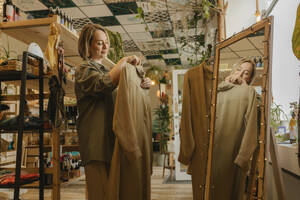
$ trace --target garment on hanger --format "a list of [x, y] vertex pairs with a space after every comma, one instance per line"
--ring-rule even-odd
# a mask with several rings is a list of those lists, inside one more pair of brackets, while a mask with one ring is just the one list
[[207, 66], [204, 61], [199, 67], [192, 68], [185, 74], [184, 79], [183, 101], [181, 122], [180, 129], [180, 151], [178, 161], [189, 166], [188, 172], [192, 174], [193, 198], [195, 200], [202, 200], [204, 196], [205, 175], [207, 162], [208, 144], [209, 115], [210, 113], [210, 104], [212, 84], [212, 70], [211, 66]]
[[150, 200], [150, 178], [152, 171], [152, 133], [151, 110], [149, 94], [149, 90], [142, 89], [140, 85], [142, 80], [143, 72], [142, 67], [134, 67], [128, 64], [127, 66], [123, 68], [120, 77], [114, 112], [113, 125], [113, 130], [116, 136], [116, 139], [109, 177], [109, 185], [108, 200]]
[[247, 85], [237, 85], [227, 82], [221, 82], [218, 87], [218, 91], [216, 113], [215, 133], [213, 151], [212, 174], [212, 191], [211, 200], [242, 200], [245, 189], [246, 175], [251, 157], [257, 146], [257, 98], [255, 89]]

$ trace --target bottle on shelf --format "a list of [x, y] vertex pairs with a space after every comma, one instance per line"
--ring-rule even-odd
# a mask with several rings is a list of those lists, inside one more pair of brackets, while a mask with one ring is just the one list
[[15, 12], [15, 21], [17, 21], [21, 20], [20, 10], [17, 6]]
[[48, 17], [52, 17], [54, 15], [54, 11], [52, 7], [51, 8], [50, 6], [49, 11]]
[[6, 13], [6, 18], [8, 22], [13, 22], [14, 20], [14, 8], [13, 4], [11, 0], [6, 0], [6, 7], [5, 5], [6, 9], [5, 7]]
[[3, 22], [7, 22], [8, 21], [6, 13], [7, 4], [7, 0], [5, 0], [3, 4]]
[[67, 26], [67, 17], [66, 13], [63, 13], [64, 23], [63, 24], [66, 28]]
[[71, 30], [71, 21], [70, 16], [68, 16], [67, 20], [68, 24], [67, 22], [68, 26], [68, 29]]
[[70, 29], [73, 33], [73, 19], [74, 18], [70, 17]]
[[54, 13], [56, 16], [57, 14], [57, 20], [60, 24], [60, 16], [59, 11], [59, 7], [56, 7]]
[[64, 23], [64, 19], [63, 14], [61, 10], [59, 10], [60, 22], [63, 26]]

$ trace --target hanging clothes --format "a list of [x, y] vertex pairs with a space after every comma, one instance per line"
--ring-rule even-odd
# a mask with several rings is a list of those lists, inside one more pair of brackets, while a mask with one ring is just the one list
[[183, 101], [181, 122], [180, 129], [180, 151], [178, 161], [189, 166], [188, 172], [192, 174], [193, 200], [200, 200], [204, 199], [204, 191], [206, 167], [207, 163], [208, 143], [209, 116], [210, 112], [210, 103], [211, 95], [210, 91], [212, 88], [212, 74], [213, 74], [211, 66], [207, 66], [204, 61], [199, 67], [192, 68], [185, 74], [184, 79]]
[[251, 86], [245, 85], [237, 85], [227, 82], [221, 82], [218, 87], [216, 114], [215, 133], [213, 151], [212, 174], [212, 191], [211, 200], [242, 200], [245, 189], [245, 185], [246, 175], [251, 157], [257, 146], [257, 98], [255, 90]]
[[150, 200], [150, 192], [152, 168], [152, 137], [151, 106], [148, 90], [142, 89], [140, 85], [143, 77], [143, 72], [142, 67], [134, 67], [128, 64], [127, 66], [123, 68], [120, 77], [115, 107], [113, 122], [113, 128], [116, 138], [109, 179], [109, 191], [108, 200]]

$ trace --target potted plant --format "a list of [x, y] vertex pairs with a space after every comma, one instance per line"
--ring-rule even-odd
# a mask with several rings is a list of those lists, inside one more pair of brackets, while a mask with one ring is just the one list
[[0, 46], [0, 65], [4, 65], [7, 64], [7, 61], [13, 59], [12, 57], [12, 53], [14, 53], [16, 55], [18, 54], [14, 51], [10, 49], [10, 44], [9, 46], [8, 37], [7, 39], [7, 49], [5, 46], [1, 45]]
[[163, 154], [167, 152], [167, 141], [168, 143], [170, 128], [169, 130], [170, 120], [171, 118], [169, 114], [169, 109], [168, 105], [164, 104], [161, 104], [159, 107], [154, 110], [154, 114], [155, 118], [153, 122], [153, 132], [159, 135], [157, 138], [158, 138], [160, 145], [160, 153]]
[[[275, 134], [276, 134], [281, 123], [282, 119], [281, 117], [283, 117], [286, 121], [287, 119], [287, 117], [285, 113], [282, 109], [282, 105], [279, 105], [274, 102], [273, 102], [271, 106], [271, 114], [270, 112], [271, 117], [270, 121], [270, 125], [273, 129]], [[277, 134], [276, 137], [279, 140], [284, 140], [289, 139], [284, 136], [285, 135], [279, 134]]]

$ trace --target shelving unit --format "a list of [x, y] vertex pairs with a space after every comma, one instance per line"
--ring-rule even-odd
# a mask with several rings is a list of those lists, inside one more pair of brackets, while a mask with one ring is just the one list
[[[22, 42], [26, 44], [33, 42], [37, 43], [41, 48], [43, 50], [45, 50], [48, 42], [48, 38], [50, 31], [50, 25], [53, 23], [57, 23], [60, 28], [60, 40], [64, 42], [64, 61], [67, 65], [75, 67], [79, 65], [82, 61], [77, 51], [77, 46], [79, 37], [68, 29], [63, 25], [59, 22], [58, 18], [55, 14], [54, 16], [46, 18], [25, 20], [13, 22], [6, 22], [0, 23], [0, 34], [3, 33]], [[59, 136], [61, 131], [59, 128], [51, 130], [52, 139], [53, 167], [52, 171], [53, 175], [52, 196], [53, 200], [60, 200], [60, 149]], [[70, 97], [75, 97], [74, 86], [74, 82], [67, 79], [67, 83], [64, 89], [66, 93], [65, 92], [65, 96]], [[14, 100], [19, 97], [16, 95], [11, 95], [7, 96], [1, 96], [5, 101]], [[112, 67], [115, 64], [107, 58], [103, 62], [104, 65]], [[78, 150], [78, 146], [66, 145], [63, 149], [69, 150], [74, 149]], [[46, 87], [43, 94], [45, 98], [49, 98], [49, 92]], [[33, 95], [27, 95], [32, 99], [37, 99], [39, 95], [35, 94]], [[35, 89], [35, 84], [31, 84], [31, 80], [28, 80], [28, 86], [30, 83], [30, 88]], [[35, 77], [28, 76], [28, 79], [34, 80]], [[44, 77], [46, 82], [49, 75]], [[12, 74], [12, 76], [16, 74]]]
[[[10, 185], [6, 186], [1, 185], [0, 188], [14, 188], [14, 199], [19, 200], [19, 194], [20, 188], [24, 186], [27, 183], [21, 183], [20, 177], [21, 175], [22, 146], [23, 141], [24, 125], [24, 115], [26, 91], [26, 79], [38, 79], [39, 89], [39, 119], [43, 120], [44, 83], [43, 76], [43, 59], [39, 57], [28, 52], [24, 52], [23, 54], [22, 71], [8, 71], [6, 74], [4, 70], [0, 74], [0, 81], [21, 81], [21, 84], [19, 100], [20, 101], [19, 108], [18, 122], [17, 149], [16, 155], [15, 178], [15, 184], [11, 186]], [[40, 199], [44, 199], [44, 174], [43, 159], [44, 161], [43, 154], [43, 135], [44, 129], [43, 124], [39, 128], [39, 166], [40, 164], [39, 171], [39, 193]], [[31, 57], [39, 61], [39, 76], [37, 76], [27, 73], [27, 67], [28, 57]]]
[[[64, 50], [65, 62], [69, 65], [74, 67], [78, 65], [81, 61], [81, 59], [77, 51], [78, 36], [72, 32], [63, 25], [58, 22], [58, 18], [55, 14], [53, 17], [46, 18], [25, 20], [13, 22], [4, 22], [0, 23], [0, 28], [1, 32], [6, 34], [13, 38], [25, 43], [25, 44], [29, 44], [32, 42], [36, 43], [42, 48], [40, 49], [45, 50], [48, 42], [48, 37], [50, 29], [50, 24], [57, 22], [60, 26], [60, 38], [64, 43]], [[66, 96], [74, 97], [74, 84], [72, 80], [67, 80], [65, 91], [66, 91]]]
[[[45, 50], [48, 42], [48, 37], [50, 29], [50, 24], [57, 22], [59, 24], [57, 15], [52, 17], [39, 19], [33, 19], [14, 22], [6, 22], [0, 23], [0, 33], [4, 33], [26, 44], [33, 42], [37, 43], [41, 48], [41, 49]], [[60, 131], [59, 129], [52, 129], [52, 141], [53, 163], [53, 169], [50, 170], [53, 174], [52, 197], [53, 200], [60, 200], [60, 194], [60, 152], [59, 137]], [[75, 66], [82, 61], [81, 60], [77, 52], [77, 46], [78, 36], [71, 32], [64, 25], [60, 25], [61, 30], [60, 33], [60, 38], [64, 43], [64, 49], [65, 61], [68, 65]], [[67, 80], [65, 91], [66, 91], [66, 96], [74, 97], [74, 85], [72, 81]], [[14, 77], [18, 77], [18, 72], [12, 72], [9, 77], [4, 80], [8, 81], [8, 80], [12, 81]], [[3, 100], [17, 99], [17, 96], [13, 95], [11, 96], [3, 96]], [[41, 188], [39, 185], [40, 191], [40, 199], [43, 199], [43, 185]], [[37, 99], [39, 95], [30, 95], [31, 98]], [[28, 75], [27, 78], [30, 79], [35, 79], [36, 77]], [[36, 89], [34, 84], [29, 85], [32, 89]], [[45, 97], [49, 96], [47, 88], [45, 91], [46, 92]], [[41, 155], [44, 149], [43, 148], [39, 151]], [[38, 184], [42, 186], [43, 180]], [[3, 73], [6, 75], [6, 78], [8, 73]], [[46, 80], [49, 76], [45, 76]], [[19, 142], [23, 140], [18, 139]], [[35, 189], [37, 184], [35, 183]], [[44, 168], [39, 168], [42, 170]]]

